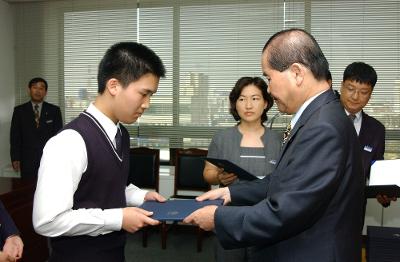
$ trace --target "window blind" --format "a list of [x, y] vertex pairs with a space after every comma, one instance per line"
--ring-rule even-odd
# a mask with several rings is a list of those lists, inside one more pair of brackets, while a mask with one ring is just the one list
[[[41, 75], [49, 81], [49, 92], [47, 100], [61, 106], [65, 116], [65, 122], [69, 122], [92, 101], [97, 92], [97, 68], [100, 58], [111, 44], [121, 41], [139, 41], [157, 52], [167, 67], [167, 77], [161, 80], [158, 92], [153, 96], [150, 108], [137, 123], [129, 126], [133, 146], [142, 145], [161, 148], [186, 147], [207, 147], [215, 131], [236, 124], [229, 112], [228, 95], [237, 79], [243, 76], [261, 76], [260, 60], [262, 47], [270, 36], [281, 29], [295, 27], [303, 28], [311, 32], [320, 44], [330, 63], [334, 89], [339, 89], [342, 75], [346, 65], [354, 61], [363, 61], [374, 66], [378, 74], [378, 81], [369, 104], [364, 110], [385, 124], [387, 131], [386, 151], [388, 158], [400, 157], [400, 82], [398, 78], [400, 69], [400, 3], [394, 0], [380, 1], [376, 0], [334, 1], [325, 0], [287, 1], [230, 1], [226, 0], [212, 1], [201, 0], [173, 1], [144, 0], [134, 1], [91, 0], [87, 1], [65, 1], [61, 0], [14, 4], [16, 16], [16, 84], [17, 104], [27, 99], [26, 84], [32, 76]], [[282, 132], [290, 116], [278, 116], [272, 127]], [[270, 118], [277, 113], [275, 105], [269, 112]]]

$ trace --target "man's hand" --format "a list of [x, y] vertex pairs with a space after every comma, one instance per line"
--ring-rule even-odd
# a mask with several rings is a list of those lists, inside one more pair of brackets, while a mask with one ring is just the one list
[[379, 203], [384, 207], [386, 207], [390, 206], [391, 201], [395, 201], [398, 199], [395, 197], [388, 197], [385, 195], [377, 195], [376, 198]]
[[150, 191], [147, 193], [146, 194], [144, 199], [145, 201], [154, 200], [160, 202], [165, 202], [166, 200], [163, 196], [156, 192]]
[[220, 188], [212, 190], [211, 190], [197, 197], [196, 198], [197, 201], [211, 200], [222, 199], [224, 200], [224, 205], [225, 205], [231, 202], [231, 198], [229, 188], [227, 187], [222, 187], [224, 188]]
[[160, 222], [149, 217], [153, 214], [153, 213], [140, 208], [134, 207], [126, 207], [128, 208], [123, 208], [123, 215], [122, 228], [128, 232], [133, 233], [145, 226], [150, 225], [154, 226], [159, 224]]
[[14, 235], [7, 238], [3, 247], [3, 253], [7, 254], [9, 256], [14, 259], [13, 261], [22, 257], [23, 250], [23, 246], [24, 246], [21, 238], [17, 235]]
[[202, 208], [197, 210], [184, 219], [183, 222], [185, 223], [198, 225], [201, 228], [206, 231], [210, 231], [214, 229], [215, 228], [214, 219], [215, 210], [217, 209], [217, 205], [209, 205], [211, 206], [206, 206]]
[[14, 170], [14, 171], [19, 172], [20, 170], [20, 161], [12, 161], [12, 166]]

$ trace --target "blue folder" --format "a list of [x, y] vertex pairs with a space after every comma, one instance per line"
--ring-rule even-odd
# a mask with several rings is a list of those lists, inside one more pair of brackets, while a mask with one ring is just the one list
[[153, 212], [152, 218], [161, 221], [182, 221], [186, 217], [196, 210], [205, 206], [210, 205], [217, 205], [219, 206], [223, 204], [223, 199], [213, 200], [197, 201], [194, 199], [182, 199], [178, 200], [167, 200], [166, 202], [148, 201], [144, 202], [140, 207], [141, 208]]
[[225, 159], [209, 158], [207, 156], [206, 160], [220, 168], [223, 168], [225, 172], [230, 173], [234, 173], [239, 179], [244, 180], [249, 180], [249, 181], [257, 179], [258, 178], [240, 167], [229, 161]]

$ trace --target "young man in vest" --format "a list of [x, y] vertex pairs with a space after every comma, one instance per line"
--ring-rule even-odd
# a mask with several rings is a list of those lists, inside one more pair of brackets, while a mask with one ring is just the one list
[[48, 141], [44, 149], [38, 176], [38, 182], [34, 200], [33, 221], [35, 229], [38, 233], [51, 238], [50, 240], [52, 251], [49, 261], [124, 261], [125, 230], [132, 233], [147, 225], [157, 225], [159, 222], [151, 218], [152, 213], [136, 207], [148, 200], [166, 201], [159, 193], [142, 190], [131, 184], [126, 186], [129, 168], [129, 135], [125, 127], [120, 122], [128, 124], [134, 123], [149, 106], [150, 98], [157, 90], [160, 78], [165, 76], [165, 68], [160, 58], [151, 50], [145, 46], [134, 42], [122, 42], [114, 45], [109, 48], [100, 63], [98, 74], [98, 95], [94, 102], [79, 116], [64, 127], [60, 133]]

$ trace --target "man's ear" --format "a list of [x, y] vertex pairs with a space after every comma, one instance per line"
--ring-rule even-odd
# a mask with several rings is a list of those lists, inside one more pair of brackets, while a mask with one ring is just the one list
[[106, 83], [106, 87], [105, 89], [113, 96], [115, 96], [117, 94], [118, 88], [120, 85], [119, 81], [118, 80], [114, 78], [110, 78]]
[[294, 63], [290, 66], [290, 70], [292, 74], [295, 79], [297, 85], [300, 86], [302, 83], [304, 79], [305, 73], [306, 68], [301, 64], [299, 63]]

